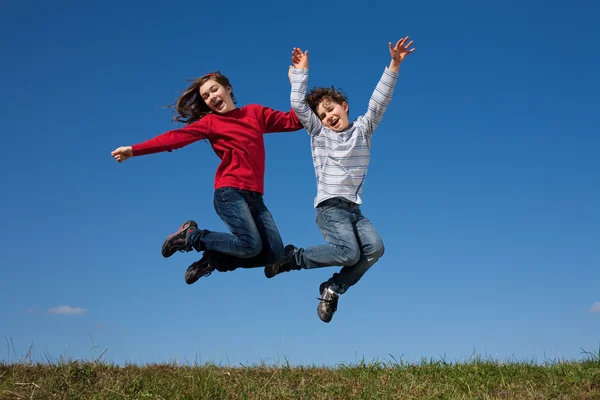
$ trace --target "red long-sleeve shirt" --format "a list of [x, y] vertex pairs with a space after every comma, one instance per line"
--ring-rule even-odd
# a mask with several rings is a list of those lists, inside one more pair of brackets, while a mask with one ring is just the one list
[[267, 133], [296, 131], [304, 128], [293, 110], [282, 112], [256, 104], [251, 104], [233, 110], [225, 114], [210, 113], [199, 120], [180, 129], [168, 131], [151, 139], [132, 146], [134, 156], [138, 156], [177, 149], [203, 139], [208, 139], [221, 162], [216, 171], [214, 188], [218, 188], [228, 186], [263, 193], [264, 187], [265, 151], [263, 134]]

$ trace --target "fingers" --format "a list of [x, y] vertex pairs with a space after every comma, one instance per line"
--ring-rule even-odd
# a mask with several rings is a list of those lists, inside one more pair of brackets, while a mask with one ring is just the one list
[[292, 62], [295, 68], [296, 67], [307, 68], [303, 65], [307, 65], [308, 61], [308, 50], [304, 51], [304, 52], [299, 48], [294, 47], [292, 53]]
[[304, 53], [300, 48], [294, 48], [292, 52], [292, 56], [302, 57], [308, 53], [308, 51], [307, 49]]
[[111, 152], [111, 156], [117, 160], [120, 163], [130, 157], [128, 153], [128, 148], [125, 148], [121, 147], [116, 149]]
[[390, 41], [389, 44], [390, 52], [402, 52], [411, 53], [415, 50], [414, 48], [409, 50], [407, 49], [414, 43], [411, 39], [407, 44], [408, 39], [410, 38], [407, 36], [397, 41], [395, 46], [392, 47], [392, 43]]
[[403, 47], [403, 45], [408, 38], [408, 36], [401, 39], [396, 43], [395, 50], [398, 50], [402, 45]]
[[300, 61], [303, 55], [302, 51], [298, 48], [294, 48], [293, 52], [292, 53], [292, 59], [294, 63], [296, 63]]

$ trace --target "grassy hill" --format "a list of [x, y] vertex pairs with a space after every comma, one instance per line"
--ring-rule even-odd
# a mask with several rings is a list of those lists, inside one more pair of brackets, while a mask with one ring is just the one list
[[332, 367], [282, 365], [277, 367], [264, 365], [226, 367], [209, 364], [195, 366], [171, 364], [137, 365], [115, 365], [97, 361], [68, 361], [37, 363], [31, 361], [0, 365], [0, 399], [230, 399], [497, 399], [600, 399], [600, 356], [593, 354], [580, 361], [557, 361], [540, 364], [532, 362], [505, 362], [478, 359], [457, 363], [449, 363], [442, 360], [426, 360], [412, 364], [401, 362], [374, 362]]

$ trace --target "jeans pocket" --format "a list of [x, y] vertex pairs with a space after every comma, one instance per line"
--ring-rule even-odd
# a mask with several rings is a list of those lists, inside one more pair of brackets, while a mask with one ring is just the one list
[[327, 225], [329, 222], [327, 215], [335, 206], [331, 206], [328, 205], [324, 206], [320, 206], [317, 208], [316, 217], [316, 221], [317, 225], [322, 226]]

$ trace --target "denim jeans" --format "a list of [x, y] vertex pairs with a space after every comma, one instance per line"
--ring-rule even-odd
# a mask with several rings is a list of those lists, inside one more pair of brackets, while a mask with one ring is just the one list
[[371, 266], [375, 264], [384, 253], [384, 244], [369, 220], [362, 214], [359, 205], [339, 198], [335, 198], [324, 201], [316, 207], [316, 222], [327, 244], [305, 248], [299, 248], [295, 255], [296, 264], [304, 269], [308, 269], [332, 266], [343, 266], [339, 273], [334, 273], [332, 277], [327, 281], [327, 285], [340, 294], [344, 293], [352, 286], [356, 284]]
[[204, 229], [199, 229], [191, 233], [188, 238], [188, 243], [198, 252], [203, 251], [211, 253], [211, 261], [215, 263], [218, 271], [232, 271], [239, 267], [246, 268], [260, 267], [280, 261], [284, 255], [284, 248], [280, 234], [272, 216], [263, 201], [263, 196], [259, 193], [231, 187], [215, 189], [213, 204], [217, 213], [231, 232], [227, 233], [216, 232]]

